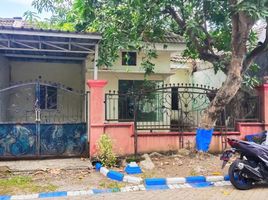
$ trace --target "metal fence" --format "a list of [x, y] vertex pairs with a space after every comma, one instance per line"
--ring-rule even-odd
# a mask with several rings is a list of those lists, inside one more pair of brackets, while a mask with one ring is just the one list
[[75, 91], [71, 88], [64, 87], [55, 83], [26, 82], [24, 83], [16, 84], [0, 90], [0, 123], [10, 123], [17, 122], [15, 123], [35, 122], [36, 118], [36, 110], [38, 109], [40, 112], [40, 116], [42, 123], [64, 123], [85, 122], [84, 113], [85, 107], [84, 105], [88, 95], [81, 91]]
[[87, 106], [88, 94], [80, 91], [75, 91], [71, 88], [67, 88], [60, 85], [47, 82], [34, 81], [16, 84], [0, 90], [0, 159], [21, 158], [52, 157], [63, 157], [88, 155], [87, 130], [88, 128], [86, 123], [88, 118], [86, 110], [88, 110]]
[[[153, 90], [142, 89], [137, 92], [119, 93], [115, 91], [111, 91], [105, 95], [105, 119], [109, 122], [116, 122], [133, 121], [136, 125], [136, 129], [140, 131], [145, 130], [149, 131], [164, 130], [179, 132], [195, 131], [200, 121], [202, 114], [216, 94], [217, 90], [208, 86], [195, 84], [174, 84], [168, 85], [159, 86]], [[227, 105], [222, 113], [219, 117], [216, 123], [216, 129], [221, 129], [225, 126], [225, 129], [234, 130], [236, 121], [260, 121], [260, 98], [255, 95], [250, 95], [246, 93], [241, 93], [240, 95], [236, 95], [234, 99]]]

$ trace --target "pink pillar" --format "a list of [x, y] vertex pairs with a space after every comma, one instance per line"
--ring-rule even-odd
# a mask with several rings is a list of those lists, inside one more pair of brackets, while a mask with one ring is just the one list
[[268, 125], [268, 84], [266, 83], [262, 85], [257, 88], [259, 92], [261, 103], [261, 109], [260, 107], [262, 121], [264, 124], [264, 129], [266, 129], [267, 131]]
[[97, 141], [99, 140], [100, 136], [103, 132], [103, 126], [105, 118], [104, 119], [105, 114], [104, 105], [104, 88], [108, 81], [104, 80], [89, 80], [88, 79], [87, 84], [90, 89], [89, 108], [89, 128], [90, 132], [88, 136], [90, 145], [90, 154], [91, 156], [95, 154], [96, 153]]

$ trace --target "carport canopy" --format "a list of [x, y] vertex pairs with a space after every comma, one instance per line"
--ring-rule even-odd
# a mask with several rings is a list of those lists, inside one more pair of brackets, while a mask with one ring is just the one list
[[[2, 26], [0, 28], [0, 54], [1, 54], [11, 60], [27, 60], [25, 61], [34, 60], [39, 60], [49, 62], [76, 62], [80, 63], [84, 61], [89, 54], [95, 54], [95, 60], [96, 62], [98, 55], [98, 44], [102, 36], [98, 33], [78, 32], [59, 31], [53, 30], [49, 30], [30, 28], [18, 28]], [[95, 62], [94, 67], [94, 77], [96, 80], [97, 69]]]

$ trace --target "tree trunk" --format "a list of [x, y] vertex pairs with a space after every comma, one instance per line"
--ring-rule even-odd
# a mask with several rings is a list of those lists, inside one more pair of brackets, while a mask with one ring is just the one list
[[242, 82], [241, 71], [242, 66], [243, 58], [233, 58], [230, 65], [229, 72], [228, 72], [226, 80], [223, 85], [217, 93], [215, 97], [212, 101], [209, 106], [205, 111], [202, 117], [200, 122], [199, 127], [203, 129], [212, 129], [219, 115], [224, 109], [224, 108], [231, 100], [235, 95], [239, 89], [241, 85]]
[[[226, 80], [223, 85], [219, 90], [207, 109], [205, 111], [201, 119], [199, 126], [202, 129], [210, 129], [214, 126], [218, 116], [224, 109], [224, 108], [231, 100], [235, 95], [241, 86], [242, 80], [241, 72], [243, 67], [243, 63], [247, 52], [247, 47], [246, 45], [248, 40], [249, 34], [254, 22], [249, 16], [242, 12], [238, 12], [233, 14], [232, 19], [232, 42], [231, 40], [232, 48], [232, 56]], [[230, 0], [233, 5], [236, 5], [236, 0]]]

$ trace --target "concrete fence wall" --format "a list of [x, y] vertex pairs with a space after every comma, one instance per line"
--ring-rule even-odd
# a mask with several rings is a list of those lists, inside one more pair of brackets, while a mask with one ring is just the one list
[[[89, 104], [90, 111], [89, 115], [90, 117], [89, 122], [90, 126], [89, 131], [90, 155], [95, 156], [97, 152], [97, 143], [102, 133], [108, 134], [112, 138], [114, 146], [114, 151], [119, 155], [125, 155], [134, 154], [134, 124], [129, 122], [123, 123], [113, 123], [107, 124], [104, 120], [104, 88], [108, 81], [98, 80], [95, 81], [91, 80], [87, 82], [90, 89], [90, 106]], [[257, 133], [265, 130], [268, 126], [268, 84], [258, 87], [262, 101], [262, 122], [241, 122], [236, 124], [236, 131], [224, 133], [225, 135], [219, 132], [214, 132], [209, 152], [221, 152], [225, 146], [224, 145], [224, 141], [227, 137], [231, 138], [244, 139], [246, 135]], [[138, 132], [138, 153], [141, 153], [157, 151], [167, 151], [179, 149], [181, 145], [179, 138], [180, 134], [176, 132]], [[182, 136], [183, 138], [183, 147], [195, 147], [195, 132], [184, 132]]]

